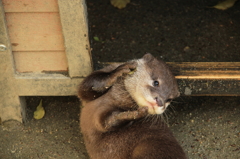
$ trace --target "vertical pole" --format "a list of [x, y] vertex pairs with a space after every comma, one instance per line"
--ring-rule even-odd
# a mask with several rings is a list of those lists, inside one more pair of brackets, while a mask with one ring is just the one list
[[11, 46], [8, 35], [5, 20], [5, 14], [3, 8], [1, 0], [0, 3], [0, 116], [2, 123], [3, 121], [12, 120], [16, 120], [20, 122], [21, 122], [26, 118], [21, 115], [23, 115], [25, 111], [24, 106], [21, 105], [21, 103], [24, 103], [24, 98], [19, 99], [21, 98], [18, 96], [18, 92], [14, 75], [15, 75], [13, 58], [12, 53]]

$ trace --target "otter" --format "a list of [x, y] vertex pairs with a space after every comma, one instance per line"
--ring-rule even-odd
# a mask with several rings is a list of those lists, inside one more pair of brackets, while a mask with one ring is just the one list
[[162, 61], [155, 58], [149, 53], [140, 58], [123, 63], [118, 63], [112, 64], [100, 70], [93, 72], [82, 81], [78, 89], [78, 95], [83, 105], [80, 116], [80, 127], [84, 140], [87, 151], [91, 159], [185, 159], [187, 158], [183, 150], [175, 138], [170, 130], [164, 122], [160, 120], [159, 115], [163, 113], [173, 99], [179, 96], [178, 86], [175, 78], [166, 64]]

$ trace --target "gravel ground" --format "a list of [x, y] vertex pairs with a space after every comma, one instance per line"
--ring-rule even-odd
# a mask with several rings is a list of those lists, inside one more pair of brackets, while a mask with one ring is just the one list
[[[130, 4], [124, 10], [118, 10], [111, 6], [108, 0], [87, 0], [89, 16], [90, 38], [92, 49], [92, 54], [95, 68], [98, 68], [98, 62], [115, 61], [124, 61], [136, 58], [140, 58], [145, 52], [149, 52], [165, 61], [173, 61], [177, 62], [186, 61], [210, 61], [214, 62], [219, 61], [240, 61], [240, 3], [238, 2], [231, 9], [224, 11], [218, 10], [206, 7], [216, 4], [219, 1], [213, 0], [208, 1], [204, 0], [193, 1], [187, 0], [176, 0], [172, 1], [154, 0], [150, 1], [142, 0], [132, 0]], [[79, 121], [80, 103], [76, 97], [27, 97], [28, 120], [24, 126], [18, 124], [13, 121], [0, 127], [0, 159], [36, 159], [40, 158], [47, 159], [88, 159], [79, 129]], [[165, 119], [190, 159], [240, 159], [240, 97], [186, 97], [182, 96], [172, 103], [172, 105], [165, 114]], [[44, 118], [40, 120], [36, 120], [32, 118], [33, 112], [41, 99], [43, 99], [43, 105], [46, 111]], [[10, 129], [7, 124], [16, 125]], [[100, 41], [94, 40], [94, 37], [98, 37]]]
[[[27, 97], [28, 111], [28, 121], [24, 126], [16, 124], [17, 125], [9, 130], [7, 125], [0, 127], [0, 140], [1, 144], [0, 149], [0, 159], [36, 159], [40, 158], [47, 159], [88, 159], [88, 157], [83, 143], [79, 128], [79, 119], [80, 103], [76, 97]], [[174, 101], [163, 117], [167, 123], [168, 123], [174, 134], [182, 146], [189, 157], [189, 159], [240, 159], [240, 105], [240, 97], [181, 97]], [[44, 118], [40, 120], [36, 120], [32, 118], [33, 113], [41, 98], [43, 101], [43, 105], [46, 111]]]
[[184, 102], [179, 105], [175, 105], [178, 107], [177, 115], [170, 119], [169, 120], [170, 126], [176, 137], [181, 144], [188, 155], [190, 159], [240, 159], [240, 105], [240, 97], [185, 97]]

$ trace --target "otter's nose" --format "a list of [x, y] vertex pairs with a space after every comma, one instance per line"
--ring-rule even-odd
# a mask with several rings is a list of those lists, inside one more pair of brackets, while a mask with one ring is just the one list
[[163, 107], [164, 105], [161, 99], [157, 97], [155, 99], [159, 107]]

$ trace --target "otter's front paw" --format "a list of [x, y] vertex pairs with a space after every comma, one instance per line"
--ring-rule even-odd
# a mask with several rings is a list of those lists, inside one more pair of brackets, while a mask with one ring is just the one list
[[137, 110], [131, 111], [127, 111], [120, 113], [116, 116], [118, 116], [118, 119], [123, 120], [133, 120], [142, 118], [148, 115], [148, 107], [143, 107], [139, 108]]
[[137, 113], [135, 117], [133, 118], [142, 118], [148, 115], [148, 107], [140, 107], [140, 109], [139, 107], [137, 111], [136, 109], [136, 113]]
[[131, 111], [117, 112], [113, 112], [105, 121], [105, 128], [106, 130], [110, 130], [113, 127], [120, 125], [120, 124], [125, 122], [126, 121], [130, 121], [139, 119], [144, 117], [148, 115], [148, 107], [143, 107], [139, 108], [137, 110]]

